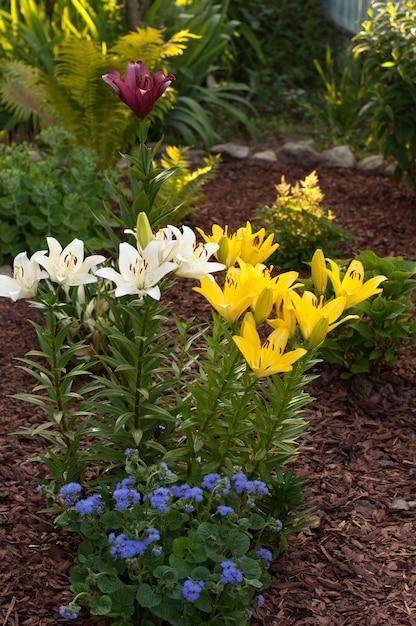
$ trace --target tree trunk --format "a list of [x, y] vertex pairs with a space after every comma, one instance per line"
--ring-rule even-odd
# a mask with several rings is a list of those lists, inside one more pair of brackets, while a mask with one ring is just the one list
[[148, 8], [151, 0], [124, 0], [125, 4], [126, 14], [128, 27], [130, 31], [134, 31], [141, 25], [142, 19]]

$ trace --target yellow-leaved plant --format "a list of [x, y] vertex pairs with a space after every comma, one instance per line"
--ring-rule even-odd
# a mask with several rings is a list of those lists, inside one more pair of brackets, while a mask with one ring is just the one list
[[292, 267], [299, 268], [310, 260], [316, 248], [323, 248], [332, 256], [337, 255], [342, 244], [352, 238], [352, 234], [335, 223], [335, 214], [323, 204], [324, 195], [320, 187], [317, 174], [314, 170], [302, 180], [297, 182], [293, 185], [287, 183], [283, 175], [280, 184], [276, 185], [277, 195], [275, 202], [270, 206], [264, 206], [258, 209], [257, 215], [265, 224], [269, 232], [274, 234], [276, 239], [279, 243], [279, 247], [270, 261], [281, 268]]

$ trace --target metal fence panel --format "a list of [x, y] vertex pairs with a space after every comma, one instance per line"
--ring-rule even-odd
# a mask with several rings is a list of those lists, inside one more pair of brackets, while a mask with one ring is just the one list
[[367, 16], [367, 12], [371, 4], [371, 0], [322, 0], [323, 9], [326, 14], [330, 15], [336, 24], [350, 33], [355, 35], [360, 29], [360, 24]]

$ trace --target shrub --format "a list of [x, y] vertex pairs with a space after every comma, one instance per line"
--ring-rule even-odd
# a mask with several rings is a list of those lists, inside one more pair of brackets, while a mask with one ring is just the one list
[[416, 103], [415, 89], [416, 73], [416, 64], [414, 60], [414, 52], [416, 44], [416, 1], [410, 0], [406, 2], [374, 2], [369, 13], [369, 19], [362, 24], [363, 28], [356, 37], [357, 44], [354, 49], [356, 55], [362, 55], [365, 75], [370, 99], [364, 110], [370, 117], [375, 136], [385, 157], [396, 161], [395, 178], [400, 181], [403, 177], [406, 186], [414, 186], [416, 182], [416, 122], [413, 113]]
[[416, 262], [403, 259], [402, 257], [381, 258], [371, 251], [364, 251], [356, 257], [366, 267], [366, 277], [370, 278], [377, 274], [384, 274], [388, 279], [382, 283], [382, 292], [375, 298], [361, 303], [351, 309], [352, 313], [358, 314], [361, 318], [353, 322], [334, 338], [327, 337], [322, 347], [322, 355], [326, 362], [340, 365], [343, 370], [342, 377], [346, 378], [352, 374], [369, 374], [378, 375], [383, 368], [396, 365], [401, 355], [407, 355], [409, 347], [416, 345], [416, 322], [412, 317], [413, 302], [410, 295], [416, 288], [416, 281], [413, 277], [416, 272]]
[[324, 197], [318, 183], [318, 179], [315, 170], [301, 181], [292, 186], [285, 181], [283, 176], [280, 185], [276, 185], [277, 197], [272, 205], [259, 208], [257, 212], [258, 217], [264, 222], [269, 232], [274, 233], [275, 239], [280, 245], [270, 260], [279, 267], [286, 268], [292, 265], [297, 268], [310, 260], [316, 248], [323, 248], [331, 255], [336, 255], [341, 245], [352, 238], [352, 234], [334, 223], [335, 217], [331, 211], [322, 204]]
[[41, 150], [38, 145], [25, 144], [8, 147], [0, 144], [0, 263], [9, 263], [14, 256], [23, 249], [32, 252], [44, 245], [45, 234], [58, 236], [65, 245], [75, 236], [82, 237], [89, 246], [101, 246], [103, 242], [96, 217], [103, 214], [103, 202], [113, 196], [110, 180], [116, 181], [117, 177], [115, 172], [97, 170], [98, 159], [93, 149], [83, 147], [73, 148], [73, 138], [67, 133], [59, 129], [50, 129], [41, 133], [39, 140], [44, 144]]

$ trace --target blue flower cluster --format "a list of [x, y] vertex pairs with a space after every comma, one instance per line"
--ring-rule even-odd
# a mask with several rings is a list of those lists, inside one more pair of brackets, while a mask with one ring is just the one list
[[266, 568], [268, 568], [273, 558], [273, 555], [271, 551], [266, 548], [260, 548], [256, 553], [260, 558], [266, 562]]
[[70, 605], [66, 606], [61, 605], [59, 608], [59, 615], [63, 618], [71, 620], [77, 619], [78, 617], [78, 610], [73, 609]]
[[103, 512], [104, 508], [101, 500], [101, 496], [96, 493], [84, 499], [79, 500], [75, 505], [74, 508], [76, 512], [83, 516], [95, 513], [99, 514]]
[[63, 500], [66, 505], [71, 506], [78, 500], [79, 494], [82, 490], [82, 486], [78, 483], [74, 482], [70, 482], [70, 483], [63, 485], [60, 490], [60, 496]]
[[189, 579], [184, 582], [182, 589], [182, 594], [185, 599], [189, 602], [194, 602], [198, 600], [204, 587], [204, 581], [198, 581], [196, 582]]
[[244, 473], [240, 472], [232, 476], [235, 491], [240, 494], [245, 493], [258, 496], [268, 495], [268, 489], [267, 484], [260, 480], [248, 480]]
[[228, 584], [226, 583], [234, 584], [242, 582], [243, 578], [243, 574], [241, 569], [237, 568], [233, 561], [223, 561], [221, 564], [222, 571], [220, 575], [220, 579], [223, 584]]
[[228, 494], [230, 490], [231, 486], [230, 479], [227, 477], [221, 477], [221, 475], [217, 473], [210, 473], [205, 476], [202, 482], [201, 487], [207, 490], [212, 492], [215, 488], [219, 496]]
[[[111, 532], [108, 538], [110, 545], [110, 553], [114, 559], [125, 558], [133, 558], [137, 556], [143, 555], [147, 547], [152, 543], [157, 543], [160, 539], [160, 533], [155, 527], [150, 527], [145, 530], [144, 536], [141, 540], [135, 539], [128, 539], [124, 532], [117, 536]], [[156, 557], [160, 554], [162, 550], [158, 545], [152, 551], [153, 555], [156, 551]]]
[[225, 517], [225, 516], [234, 514], [235, 513], [233, 508], [229, 506], [225, 505], [219, 505], [217, 508], [217, 512], [219, 513], [221, 517]]

